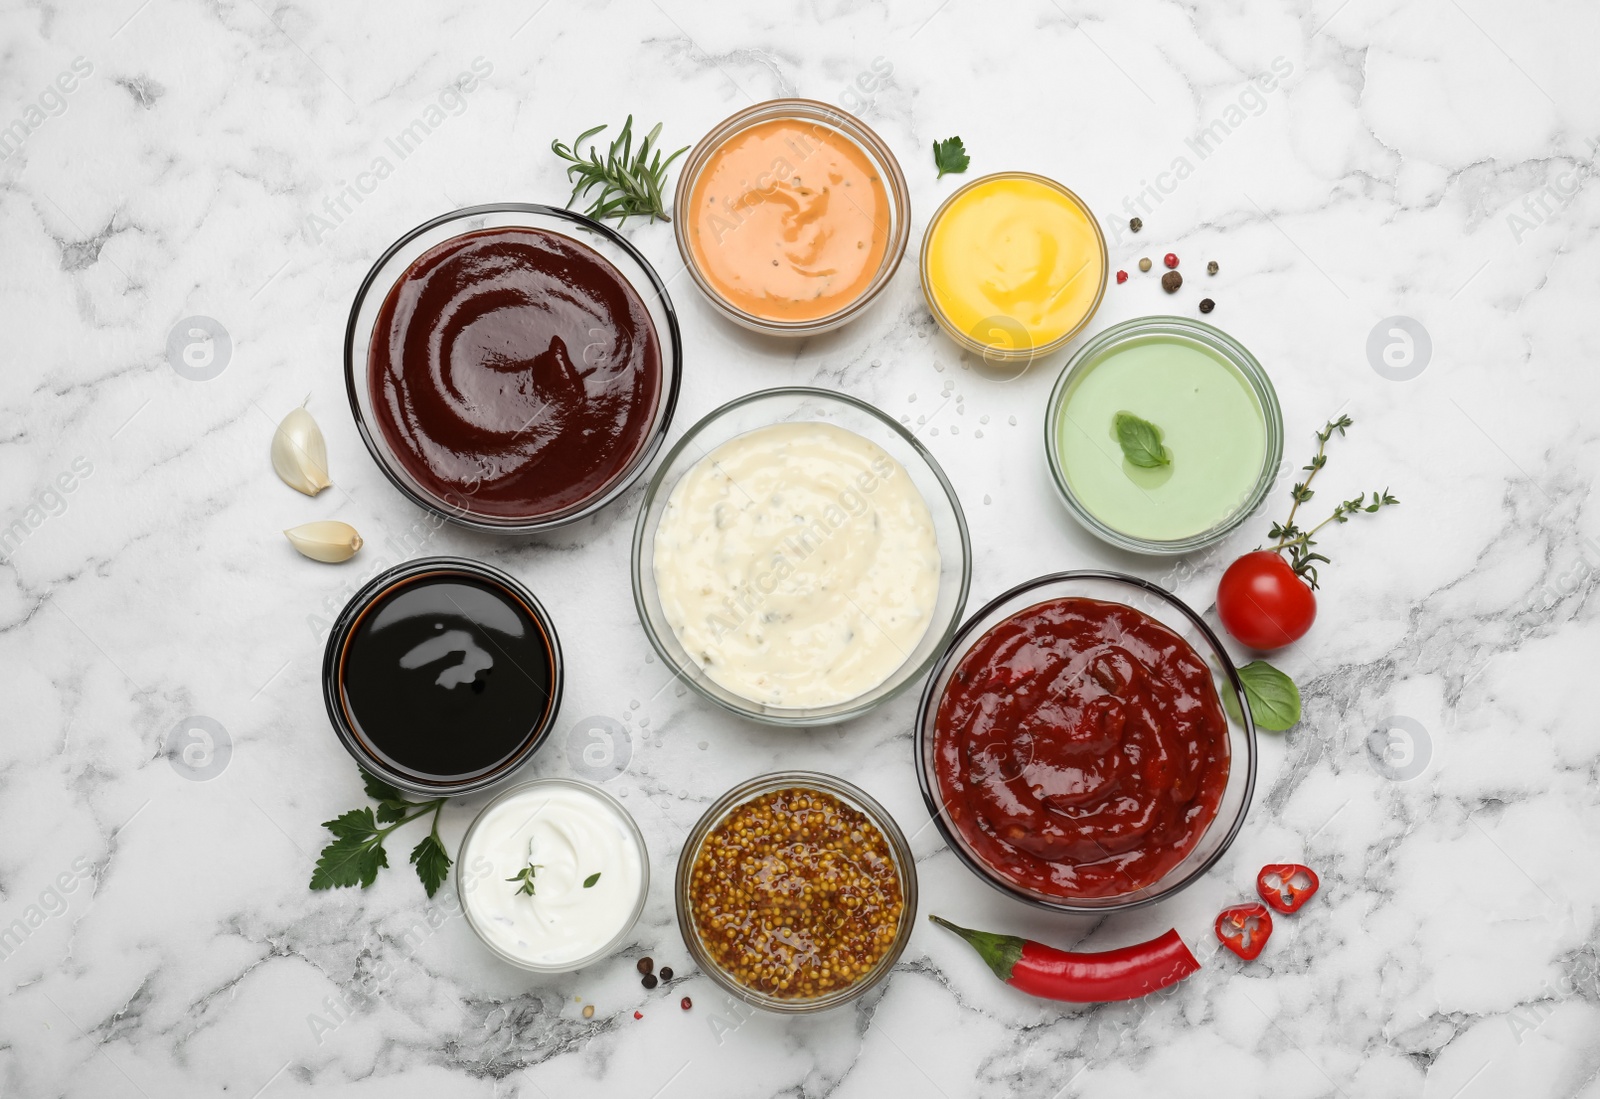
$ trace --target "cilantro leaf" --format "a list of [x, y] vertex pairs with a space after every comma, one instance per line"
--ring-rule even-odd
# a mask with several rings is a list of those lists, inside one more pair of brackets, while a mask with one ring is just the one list
[[[370, 884], [370, 880], [364, 881], [372, 847], [368, 841], [354, 835], [335, 840], [323, 849], [310, 881], [310, 889], [315, 890]], [[382, 846], [375, 848], [382, 858]], [[376, 874], [375, 867], [370, 873]]]
[[970, 162], [962, 140], [958, 135], [944, 140], [933, 142], [934, 163], [939, 170], [937, 178], [942, 178], [945, 174], [965, 172]]
[[1125, 458], [1132, 465], [1142, 468], [1156, 468], [1171, 464], [1171, 455], [1162, 442], [1163, 435], [1160, 428], [1128, 411], [1118, 411], [1113, 418], [1114, 431]]
[[369, 797], [376, 801], [401, 801], [405, 798], [403, 792], [391, 784], [375, 776], [363, 769], [361, 772], [365, 790]]
[[364, 808], [346, 812], [334, 820], [326, 821], [323, 826], [327, 828], [339, 839], [347, 839], [364, 840], [376, 834], [377, 828], [371, 808]]
[[418, 875], [424, 885], [428, 897], [433, 897], [447, 876], [453, 862], [436, 834], [430, 833], [422, 839], [411, 852], [410, 861], [416, 867]]

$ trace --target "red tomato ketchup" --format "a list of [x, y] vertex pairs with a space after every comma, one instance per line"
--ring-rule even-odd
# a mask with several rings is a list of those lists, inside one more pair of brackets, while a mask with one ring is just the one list
[[1207, 664], [1184, 639], [1145, 613], [1121, 604], [1075, 597], [1044, 602], [1017, 613], [990, 629], [958, 664], [940, 700], [935, 721], [934, 768], [947, 817], [975, 854], [1003, 877], [1024, 889], [1060, 898], [1099, 898], [1124, 894], [1157, 882], [1189, 853], [1217, 814], [1230, 764], [1227, 722]]

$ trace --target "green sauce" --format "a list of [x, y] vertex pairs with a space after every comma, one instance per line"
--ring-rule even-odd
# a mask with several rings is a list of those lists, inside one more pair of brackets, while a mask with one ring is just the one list
[[[1175, 541], [1204, 533], [1229, 519], [1248, 501], [1261, 475], [1267, 444], [1267, 430], [1261, 401], [1241, 371], [1219, 353], [1197, 341], [1170, 334], [1148, 334], [1114, 344], [1083, 364], [1064, 399], [1055, 429], [1055, 443], [1064, 477], [1081, 506], [1106, 526], [1130, 536], [1150, 541]], [[1123, 409], [1159, 426], [1172, 463], [1156, 468], [1140, 468], [1125, 460], [1112, 423]]]

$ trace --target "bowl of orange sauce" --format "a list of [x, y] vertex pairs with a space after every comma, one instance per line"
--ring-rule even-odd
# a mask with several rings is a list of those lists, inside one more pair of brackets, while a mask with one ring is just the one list
[[674, 200], [675, 235], [682, 259], [697, 285], [720, 314], [752, 330], [776, 335], [809, 335], [837, 328], [865, 311], [894, 274], [904, 254], [909, 234], [909, 194], [899, 163], [880, 137], [850, 113], [813, 99], [787, 98], [765, 101], [737, 113], [713, 128], [692, 150], [680, 176]]

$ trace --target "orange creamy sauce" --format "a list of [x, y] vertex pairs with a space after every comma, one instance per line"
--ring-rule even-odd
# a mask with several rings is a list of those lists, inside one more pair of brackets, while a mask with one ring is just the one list
[[821, 318], [841, 310], [864, 293], [883, 263], [893, 214], [883, 181], [868, 155], [854, 141], [820, 124], [796, 119], [779, 119], [758, 124], [733, 136], [712, 154], [695, 182], [689, 216], [689, 237], [699, 271], [717, 294], [743, 312], [767, 319], [793, 321]]

